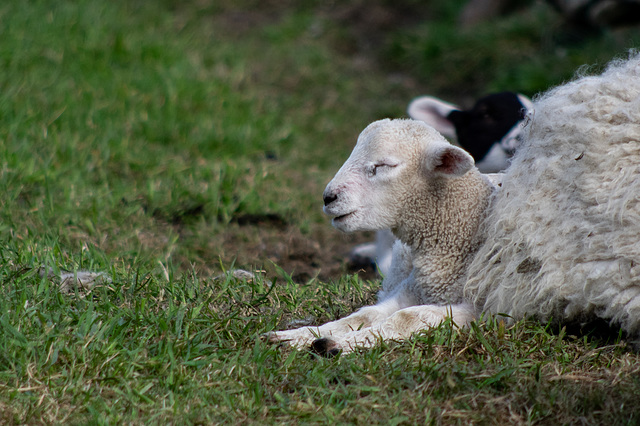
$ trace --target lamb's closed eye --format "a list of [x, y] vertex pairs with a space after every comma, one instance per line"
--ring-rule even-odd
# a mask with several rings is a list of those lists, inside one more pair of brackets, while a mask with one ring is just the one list
[[377, 176], [378, 174], [387, 172], [391, 169], [395, 168], [399, 165], [397, 163], [389, 162], [378, 162], [368, 167], [370, 176]]

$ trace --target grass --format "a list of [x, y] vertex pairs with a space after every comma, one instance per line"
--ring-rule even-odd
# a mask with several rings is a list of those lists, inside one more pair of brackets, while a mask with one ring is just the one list
[[[431, 92], [459, 102], [484, 91], [510, 88], [530, 94], [567, 79], [583, 63], [601, 63], [635, 45], [637, 29], [616, 30], [580, 42], [560, 43], [558, 18], [538, 3], [530, 6], [535, 18], [525, 23], [518, 14], [478, 27], [476, 34], [455, 31], [453, 22], [462, 2], [429, 8], [430, 21], [391, 29], [367, 27], [365, 34], [381, 42], [354, 52], [361, 36], [355, 17], [369, 14], [369, 3], [356, 1], [331, 8], [320, 2], [237, 2], [38, 1], [0, 5], [0, 292], [0, 424], [384, 423], [633, 424], [639, 421], [640, 361], [623, 340], [580, 337], [526, 320], [507, 327], [491, 319], [459, 331], [446, 324], [401, 344], [392, 342], [348, 356], [324, 359], [266, 343], [259, 337], [269, 330], [336, 319], [374, 301], [379, 282], [347, 269], [341, 256], [352, 244], [368, 236], [342, 237], [332, 230], [320, 212], [321, 190], [347, 156], [360, 130], [375, 118], [401, 116], [410, 97]], [[105, 271], [112, 280], [94, 288], [65, 292], [54, 279], [39, 274], [42, 268]], [[235, 267], [265, 271], [249, 282], [219, 275]], [[417, 2], [406, 0], [394, 7], [384, 0], [374, 4], [392, 13], [421, 10]]]
[[577, 70], [585, 65], [594, 66], [594, 71], [608, 63], [612, 58], [623, 53], [626, 48], [637, 47], [640, 42], [640, 35], [636, 28], [619, 28], [615, 30], [606, 30], [597, 35], [584, 33], [559, 19], [556, 13], [545, 2], [535, 2], [531, 5], [501, 19], [493, 19], [470, 28], [461, 28], [455, 24], [459, 13], [459, 7], [451, 7], [457, 2], [449, 2], [438, 15], [440, 19], [434, 22], [428, 21], [393, 36], [384, 49], [386, 59], [421, 76], [429, 85], [429, 90], [441, 96], [477, 97], [486, 93], [508, 89], [532, 96], [572, 78]]

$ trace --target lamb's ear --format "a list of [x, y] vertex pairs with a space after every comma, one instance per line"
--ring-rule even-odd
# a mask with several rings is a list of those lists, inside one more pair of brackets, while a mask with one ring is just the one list
[[424, 96], [415, 99], [408, 105], [408, 114], [411, 118], [425, 122], [434, 128], [444, 136], [450, 139], [456, 140], [456, 131], [454, 125], [447, 117], [451, 111], [461, 109], [453, 104], [445, 102], [434, 97]]
[[462, 149], [452, 145], [443, 142], [435, 145], [427, 150], [425, 157], [425, 167], [428, 172], [447, 177], [457, 177], [463, 175], [474, 167], [474, 161], [472, 156]]
[[517, 96], [518, 99], [525, 111], [524, 110], [523, 116], [527, 116], [526, 115], [527, 112], [533, 110], [533, 103], [530, 98], [524, 95], [518, 93]]

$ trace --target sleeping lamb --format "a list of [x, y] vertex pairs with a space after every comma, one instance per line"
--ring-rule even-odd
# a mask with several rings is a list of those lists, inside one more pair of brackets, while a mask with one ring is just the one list
[[391, 270], [383, 281], [378, 304], [364, 308], [343, 319], [322, 325], [272, 333], [272, 341], [285, 341], [299, 348], [311, 345], [318, 353], [329, 354], [370, 346], [380, 339], [404, 339], [449, 317], [461, 327], [483, 312], [508, 314], [514, 318], [534, 316], [542, 320], [579, 321], [598, 317], [614, 322], [635, 337], [640, 331], [640, 55], [633, 55], [628, 61], [614, 62], [601, 76], [581, 78], [550, 91], [536, 102], [525, 130], [524, 145], [503, 177], [501, 187], [474, 167], [471, 155], [449, 143], [426, 123], [408, 120], [384, 120], [372, 123], [361, 133], [354, 151], [324, 191], [325, 210], [335, 227], [345, 232], [390, 228], [399, 239], [394, 248]]

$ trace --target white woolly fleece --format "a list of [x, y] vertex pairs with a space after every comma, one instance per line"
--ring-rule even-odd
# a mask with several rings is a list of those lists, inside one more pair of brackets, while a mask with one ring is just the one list
[[640, 334], [640, 54], [635, 53], [628, 60], [611, 63], [602, 75], [583, 77], [548, 92], [536, 101], [525, 128], [523, 144], [503, 178], [502, 188], [496, 195], [484, 226], [487, 239], [476, 255], [470, 267], [465, 293], [466, 299], [474, 302], [478, 310], [508, 314], [514, 317], [533, 316], [541, 319], [582, 320], [594, 315], [611, 320], [633, 334]]

